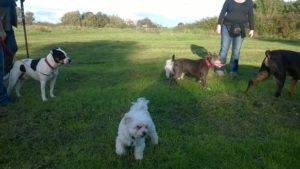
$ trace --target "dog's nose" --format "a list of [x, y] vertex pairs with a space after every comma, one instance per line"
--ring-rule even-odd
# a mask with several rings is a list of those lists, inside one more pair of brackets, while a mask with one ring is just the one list
[[65, 64], [70, 64], [71, 63], [71, 59], [67, 58], [69, 59], [65, 59]]
[[148, 133], [144, 132], [142, 134], [143, 137], [147, 135], [146, 134]]

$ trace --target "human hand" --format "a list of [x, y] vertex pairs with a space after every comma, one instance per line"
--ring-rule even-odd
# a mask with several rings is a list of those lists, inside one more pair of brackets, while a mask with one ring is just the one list
[[250, 38], [252, 38], [254, 35], [254, 30], [250, 30], [249, 33]]
[[221, 33], [221, 25], [219, 23], [217, 26], [216, 32], [219, 34]]

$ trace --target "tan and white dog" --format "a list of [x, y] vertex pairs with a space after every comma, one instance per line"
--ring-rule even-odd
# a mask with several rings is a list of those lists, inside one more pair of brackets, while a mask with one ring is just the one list
[[32, 59], [28, 58], [26, 59], [18, 60], [14, 63], [13, 67], [10, 72], [9, 77], [9, 82], [7, 90], [8, 94], [10, 94], [11, 89], [15, 88], [16, 94], [19, 98], [21, 96], [20, 91], [23, 81], [29, 78], [29, 77], [38, 81], [40, 81], [41, 96], [43, 101], [47, 101], [46, 94], [45, 95], [46, 82], [50, 80], [50, 97], [56, 97], [53, 93], [54, 88], [58, 74], [58, 66], [62, 64], [69, 64], [71, 61], [66, 52], [60, 48], [53, 48], [50, 52], [46, 57], [37, 59]]
[[149, 101], [142, 97], [137, 99], [137, 101], [133, 103], [128, 113], [126, 113], [119, 124], [118, 135], [116, 139], [116, 153], [119, 155], [124, 155], [126, 152], [126, 147], [134, 146], [134, 155], [136, 160], [140, 160], [143, 158], [143, 154], [145, 146], [145, 140], [146, 136], [150, 136], [152, 144], [158, 144], [158, 137], [155, 126], [148, 111], [148, 107], [147, 105]]

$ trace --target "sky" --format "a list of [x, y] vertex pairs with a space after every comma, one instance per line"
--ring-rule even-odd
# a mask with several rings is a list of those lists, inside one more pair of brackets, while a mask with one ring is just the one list
[[[149, 18], [153, 22], [168, 27], [173, 27], [180, 23], [192, 23], [208, 17], [218, 16], [223, 4], [225, 0], [25, 0], [24, 7], [25, 12], [28, 11], [33, 12], [36, 21], [55, 23], [59, 23], [61, 18], [65, 13], [73, 11], [88, 12], [92, 12], [94, 13], [101, 12], [108, 15], [116, 15], [125, 20], [130, 19], [136, 21], [140, 19]], [[17, 4], [20, 8], [20, 3], [18, 0]]]

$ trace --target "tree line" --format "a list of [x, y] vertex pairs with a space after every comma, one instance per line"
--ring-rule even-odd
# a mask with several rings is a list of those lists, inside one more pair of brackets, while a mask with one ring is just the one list
[[[288, 38], [300, 38], [300, 0], [297, 0], [285, 2], [284, 0], [254, 0], [254, 5], [255, 27], [255, 32], [260, 36], [270, 36]], [[218, 17], [210, 17], [212, 18], [207, 18], [191, 23], [186, 24], [180, 23], [176, 26], [175, 30], [182, 31], [187, 29], [190, 30], [202, 28], [203, 29], [213, 31], [216, 27]]]
[[[126, 20], [123, 19], [118, 16], [114, 15], [107, 15], [101, 12], [97, 12], [95, 15], [93, 12], [87, 12], [81, 13], [78, 11], [72, 11], [64, 14], [61, 18], [61, 23], [58, 24], [62, 25], [73, 26], [87, 27], [104, 28], [102, 27], [123, 28], [135, 28], [145, 30], [157, 29], [161, 29], [163, 27], [162, 26], [156, 23], [155, 23], [148, 18], [141, 19], [136, 22], [130, 19]], [[42, 22], [35, 22], [35, 20], [34, 13], [30, 12], [25, 12], [25, 18], [26, 24], [30, 25], [35, 24], [45, 24], [49, 25], [52, 23]], [[18, 21], [20, 24], [22, 21], [21, 9], [17, 7], [17, 11]]]
[[[293, 0], [286, 2], [283, 0], [254, 0], [255, 29], [256, 33], [260, 36], [272, 36], [288, 38], [300, 38], [300, 0]], [[152, 31], [156, 32], [161, 30], [162, 26], [152, 21], [148, 18], [141, 19], [136, 22], [129, 19], [125, 20], [115, 15], [108, 15], [101, 12], [94, 13], [88, 12], [81, 13], [78, 11], [72, 11], [66, 13], [62, 16], [60, 24], [65, 25], [85, 27], [90, 27], [101, 28], [105, 27], [122, 28], [132, 28], [141, 30], [146, 31]], [[214, 31], [216, 26], [217, 21], [217, 17], [209, 17], [196, 22], [184, 24], [185, 23], [179, 23], [174, 29], [178, 31], [187, 30], [192, 30], [203, 29], [205, 30]], [[32, 24], [36, 23], [33, 12], [26, 12], [25, 14], [26, 24]], [[19, 21], [21, 22], [21, 11], [19, 8], [17, 9]]]

